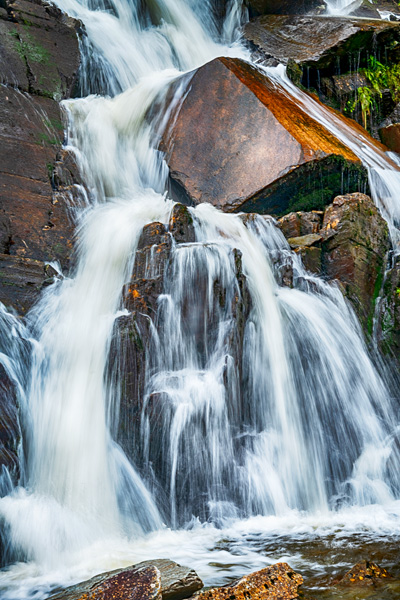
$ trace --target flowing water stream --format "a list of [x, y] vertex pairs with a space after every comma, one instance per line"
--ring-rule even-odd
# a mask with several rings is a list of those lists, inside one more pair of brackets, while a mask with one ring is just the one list
[[334, 16], [346, 16], [350, 14], [355, 10], [362, 4], [362, 0], [327, 0], [326, 2], [328, 9], [328, 13]]
[[[396, 405], [370, 359], [357, 321], [338, 289], [307, 273], [270, 218], [222, 214], [207, 204], [192, 210], [197, 241], [174, 246], [147, 358], [144, 402], [138, 439], [141, 463], [133, 466], [112, 437], [112, 423], [118, 410], [118, 388], [105, 384], [114, 322], [126, 313], [121, 295], [132, 271], [142, 226], [157, 220], [167, 224], [173, 204], [164, 193], [167, 169], [157, 148], [157, 137], [168, 118], [168, 111], [148, 122], [153, 106], [162, 106], [170, 83], [220, 54], [249, 58], [235, 37], [242, 10], [239, 2], [231, 1], [223, 27], [215, 25], [211, 3], [192, 0], [153, 0], [142, 3], [125, 0], [59, 0], [60, 8], [84, 22], [88, 35], [82, 43], [81, 98], [63, 103], [68, 120], [68, 143], [78, 157], [89, 193], [77, 212], [78, 245], [75, 272], [51, 285], [29, 315], [25, 329], [3, 311], [1, 316], [4, 344], [0, 349], [3, 364], [18, 386], [24, 436], [24, 465], [20, 487], [13, 490], [4, 476], [0, 508], [13, 564], [0, 573], [0, 597], [9, 599], [44, 598], [53, 588], [87, 578], [92, 574], [151, 558], [168, 557], [196, 568], [209, 586], [284, 559], [322, 588], [333, 571], [355, 563], [365, 547], [370, 554], [386, 551], [385, 560], [398, 567], [395, 549], [400, 539], [399, 422]], [[374, 198], [390, 225], [394, 244], [398, 243], [400, 180], [396, 164], [315, 102], [292, 86], [280, 68], [268, 72], [281, 87], [357, 153], [368, 167]], [[232, 299], [245, 295], [236, 275], [239, 249], [250, 303], [243, 339], [241, 386], [234, 360], [239, 333]], [[148, 406], [154, 396], [159, 398], [159, 436], [154, 436]], [[294, 275], [294, 289], [280, 286], [280, 269], [290, 262]], [[163, 457], [158, 473], [151, 468], [156, 456]], [[217, 285], [224, 301], [216, 305], [214, 294]], [[194, 342], [193, 330], [201, 331], [201, 344]], [[178, 85], [172, 107], [183, 92]]]

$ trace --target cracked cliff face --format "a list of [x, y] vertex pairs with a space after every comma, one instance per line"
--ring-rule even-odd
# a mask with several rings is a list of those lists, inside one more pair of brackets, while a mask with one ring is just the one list
[[70, 97], [75, 88], [79, 63], [78, 35], [80, 24], [64, 15], [55, 7], [33, 2], [21, 1], [11, 2], [3, 0], [0, 10], [0, 136], [1, 159], [0, 164], [0, 270], [1, 274], [0, 301], [23, 315], [36, 299], [44, 283], [50, 276], [44, 263], [56, 260], [66, 270], [72, 248], [73, 222], [68, 208], [78, 176], [76, 167], [61, 149], [63, 140], [63, 118], [58, 100]]

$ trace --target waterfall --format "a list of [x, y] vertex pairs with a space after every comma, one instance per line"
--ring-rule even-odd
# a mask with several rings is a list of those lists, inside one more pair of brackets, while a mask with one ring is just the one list
[[[146, 357], [145, 390], [136, 444], [140, 463], [133, 465], [113, 438], [111, 425], [118, 407], [118, 378], [114, 387], [106, 380], [116, 319], [126, 314], [122, 292], [131, 275], [142, 227], [154, 221], [168, 224], [173, 202], [165, 196], [167, 168], [157, 147], [160, 133], [184, 88], [177, 85], [174, 98], [165, 110], [167, 89], [183, 75], [220, 54], [249, 58], [236, 37], [242, 3], [230, 1], [223, 26], [219, 28], [212, 15], [213, 3], [190, 0], [153, 0], [142, 3], [125, 0], [58, 0], [59, 7], [84, 23], [88, 35], [81, 41], [82, 65], [80, 86], [83, 97], [62, 103], [68, 119], [68, 144], [76, 152], [88, 191], [88, 202], [79, 209], [74, 272], [50, 285], [28, 317], [26, 330], [20, 330], [10, 315], [4, 316], [4, 325], [19, 342], [0, 347], [4, 364], [19, 387], [25, 454], [21, 486], [0, 499], [0, 517], [5, 523], [15, 565], [0, 575], [0, 595], [5, 598], [45, 597], [55, 586], [82, 579], [96, 572], [162, 554], [185, 561], [190, 554], [209, 575], [212, 563], [241, 565], [242, 556], [215, 548], [222, 535], [217, 528], [244, 527], [242, 520], [265, 518], [276, 527], [302, 516], [312, 530], [313, 518], [340, 523], [355, 509], [382, 510], [384, 526], [390, 529], [400, 493], [398, 427], [389, 393], [371, 361], [358, 322], [337, 287], [307, 273], [271, 218], [222, 214], [207, 204], [191, 209], [197, 241], [172, 245], [172, 257], [151, 329], [150, 347]], [[356, 152], [368, 167], [374, 200], [389, 223], [394, 244], [399, 244], [400, 203], [396, 201], [400, 172], [394, 162], [292, 85], [278, 68], [268, 72], [289, 95]], [[283, 286], [279, 272], [288, 263], [293, 269], [293, 288]], [[151, 422], [152, 403], [157, 402], [158, 422]], [[248, 550], [253, 565], [267, 562]], [[237, 317], [246, 311], [245, 324]], [[244, 281], [239, 281], [239, 263]]]
[[[334, 16], [345, 16], [351, 14], [355, 10], [362, 4], [362, 0], [325, 0], [328, 8], [328, 13]], [[371, 0], [369, 0], [371, 3], [372, 4]]]
[[285, 91], [288, 97], [295, 99], [299, 106], [331, 132], [340, 140], [348, 146], [361, 161], [368, 170], [370, 190], [372, 198], [388, 224], [395, 254], [400, 252], [400, 204], [398, 200], [398, 191], [400, 187], [400, 170], [396, 153], [386, 153], [371, 142], [369, 137], [358, 130], [354, 129], [342, 119], [326, 109], [323, 104], [312, 99], [310, 95], [304, 93], [292, 83], [286, 75], [283, 65], [272, 69], [267, 69], [268, 74], [280, 89]]
[[[201, 205], [192, 213], [197, 225], [197, 242], [176, 247], [156, 322], [163, 323], [162, 329], [154, 334], [154, 346], [149, 352], [150, 359], [143, 427], [145, 454], [150, 469], [160, 455], [168, 458], [160, 469], [159, 477], [166, 482], [173, 525], [183, 524], [194, 513], [203, 517], [222, 518], [263, 514], [281, 514], [295, 508], [310, 511], [327, 511], [342, 505], [386, 503], [398, 494], [399, 482], [395, 466], [398, 449], [392, 437], [396, 424], [387, 392], [368, 357], [358, 324], [338, 290], [306, 272], [298, 257], [292, 254], [286, 241], [272, 219], [259, 217], [245, 226], [240, 216], [221, 214], [208, 205]], [[235, 248], [240, 251], [252, 304], [244, 333], [243, 376], [246, 386], [241, 398], [235, 347], [238, 342], [237, 324], [232, 309], [232, 296], [240, 293], [235, 275]], [[277, 285], [278, 270], [287, 259], [294, 261], [295, 290]], [[147, 403], [156, 397], [157, 429], [164, 433], [159, 436], [151, 430], [151, 418], [146, 415]], [[220, 286], [224, 300], [218, 308], [213, 291]], [[188, 322], [187, 306], [194, 312]]]

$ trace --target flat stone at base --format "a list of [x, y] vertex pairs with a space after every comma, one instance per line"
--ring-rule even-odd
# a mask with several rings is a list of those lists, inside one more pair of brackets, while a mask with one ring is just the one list
[[158, 559], [151, 561], [146, 561], [139, 564], [142, 565], [154, 565], [160, 572], [161, 578], [162, 600], [181, 600], [190, 596], [199, 590], [203, 587], [203, 582], [194, 570], [188, 567], [180, 565], [169, 559]]
[[203, 592], [196, 596], [196, 600], [290, 600], [298, 598], [298, 588], [303, 582], [302, 576], [294, 572], [287, 563], [278, 563], [271, 566], [246, 576], [233, 585], [209, 590]]
[[191, 596], [197, 591], [203, 587], [203, 583], [194, 570], [180, 565], [169, 559], [156, 559], [142, 562], [134, 566], [105, 573], [96, 576], [89, 580], [70, 587], [58, 594], [51, 596], [51, 600], [112, 600], [170, 600], [182, 600]]
[[153, 566], [138, 566], [127, 569], [100, 575], [89, 580], [66, 589], [62, 592], [51, 597], [51, 600], [161, 600], [161, 579], [159, 570]]

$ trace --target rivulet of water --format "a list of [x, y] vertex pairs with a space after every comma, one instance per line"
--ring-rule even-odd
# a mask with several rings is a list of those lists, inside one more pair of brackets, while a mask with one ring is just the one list
[[[24, 442], [23, 475], [18, 489], [3, 488], [7, 495], [0, 499], [0, 513], [16, 563], [0, 573], [0, 596], [7, 599], [44, 598], [57, 586], [84, 579], [95, 573], [163, 555], [194, 566], [209, 584], [221, 583], [242, 573], [288, 557], [294, 567], [321, 568], [297, 549], [298, 540], [356, 535], [400, 537], [398, 416], [384, 382], [373, 367], [357, 320], [337, 288], [307, 273], [271, 218], [222, 214], [207, 204], [191, 209], [197, 241], [173, 246], [149, 342], [140, 430], [135, 440], [142, 463], [133, 466], [111, 435], [112, 408], [118, 408], [118, 376], [111, 387], [106, 378], [115, 319], [126, 313], [122, 292], [131, 275], [142, 226], [155, 220], [167, 224], [173, 204], [165, 195], [167, 170], [158, 146], [158, 137], [195, 67], [221, 54], [246, 57], [235, 32], [242, 13], [241, 2], [230, 1], [224, 20], [214, 19], [219, 3], [190, 0], [103, 1], [60, 0], [59, 7], [83, 21], [88, 35], [82, 40], [81, 98], [63, 103], [68, 119], [68, 143], [77, 152], [89, 199], [77, 210], [76, 264], [69, 276], [60, 275], [29, 315], [23, 330], [12, 316], [1, 313], [3, 327], [9, 332], [0, 358], [19, 390]], [[400, 207], [397, 197], [398, 171], [394, 162], [290, 84], [280, 70], [268, 72], [287, 93], [349, 145], [369, 168], [374, 198], [389, 223], [395, 244]], [[282, 535], [287, 549], [266, 550]], [[283, 285], [282, 268], [292, 270], [292, 283]], [[165, 95], [173, 82], [176, 93], [167, 106]], [[156, 430], [151, 415], [154, 401], [158, 404]]]

